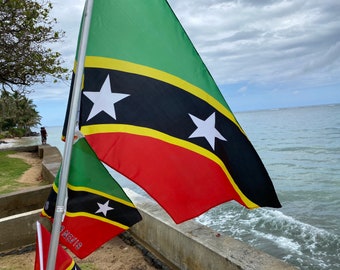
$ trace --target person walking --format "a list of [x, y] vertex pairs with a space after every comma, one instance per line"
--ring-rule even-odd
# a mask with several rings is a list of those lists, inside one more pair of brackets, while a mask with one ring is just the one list
[[40, 132], [41, 136], [42, 144], [46, 144], [47, 140], [47, 132], [45, 128], [46, 127], [41, 127]]

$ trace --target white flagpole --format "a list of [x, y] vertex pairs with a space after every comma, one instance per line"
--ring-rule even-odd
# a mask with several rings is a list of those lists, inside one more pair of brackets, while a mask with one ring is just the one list
[[54, 216], [53, 226], [51, 236], [51, 240], [49, 250], [47, 266], [47, 270], [54, 270], [56, 261], [61, 225], [66, 209], [66, 202], [67, 184], [74, 136], [78, 110], [80, 101], [82, 80], [84, 67], [87, 43], [92, 12], [93, 0], [87, 0], [85, 6], [80, 40], [78, 54], [78, 61], [73, 86], [73, 91], [70, 106], [64, 151], [64, 156], [61, 168], [58, 191]]
[[36, 221], [37, 234], [38, 244], [39, 258], [40, 270], [44, 270], [44, 261], [43, 256], [44, 258], [43, 249], [43, 241], [42, 237], [41, 226], [39, 222], [40, 221]]

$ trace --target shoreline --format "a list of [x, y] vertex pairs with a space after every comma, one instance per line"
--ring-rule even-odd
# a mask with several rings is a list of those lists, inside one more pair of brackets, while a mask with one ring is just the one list
[[27, 137], [23, 137], [19, 138], [20, 137], [10, 138], [6, 138], [0, 139], [0, 149], [6, 149], [16, 147], [25, 146], [40, 145], [41, 143], [40, 136], [31, 136]]

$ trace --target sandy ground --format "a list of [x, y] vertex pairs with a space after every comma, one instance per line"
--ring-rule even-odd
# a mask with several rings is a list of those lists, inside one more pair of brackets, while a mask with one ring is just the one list
[[[141, 249], [126, 243], [119, 237], [116, 237], [104, 245], [85, 259], [81, 260], [75, 257], [74, 258], [77, 264], [83, 269], [99, 270], [103, 269], [140, 270], [144, 270], [161, 269], [162, 267], [158, 265], [154, 266], [152, 265], [150, 257], [144, 257]], [[0, 270], [12, 270], [16, 269], [25, 270], [29, 270], [34, 269], [35, 255], [35, 250], [18, 255], [12, 255], [0, 256]], [[33, 153], [20, 152], [10, 156], [21, 158], [26, 162], [32, 166], [32, 167], [23, 174], [17, 181], [23, 183], [38, 184], [42, 181], [41, 176], [41, 159]]]
[[[91, 255], [82, 260], [74, 258], [79, 267], [83, 270], [106, 270], [110, 269], [129, 270], [147, 270], [160, 269], [151, 265], [143, 256], [140, 250], [134, 246], [124, 243], [124, 241], [118, 237], [116, 237], [91, 254]], [[26, 270], [30, 270], [34, 269], [35, 257], [35, 250], [18, 255], [7, 255], [3, 257], [0, 257], [0, 269], [3, 270], [15, 269]]]
[[39, 158], [37, 153], [25, 152], [17, 152], [17, 153], [9, 155], [7, 156], [14, 158], [19, 158], [23, 160], [28, 164], [32, 166], [18, 179], [16, 181], [20, 183], [31, 184], [37, 184], [42, 181], [41, 174], [42, 167], [41, 163], [41, 159]]

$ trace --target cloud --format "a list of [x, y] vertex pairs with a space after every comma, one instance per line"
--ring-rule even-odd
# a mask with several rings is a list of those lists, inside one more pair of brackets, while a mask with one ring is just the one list
[[[250, 0], [168, 0], [170, 5], [219, 86], [222, 87], [222, 93], [227, 93], [234, 97], [238, 95], [243, 98], [248, 96], [254, 99], [256, 94], [261, 95], [258, 100], [269, 100], [261, 96], [270, 93], [271, 98], [276, 95], [281, 98], [284, 92], [291, 96], [292, 91], [299, 91], [300, 96], [311, 88], [316, 94], [318, 88], [321, 94], [323, 87], [327, 87], [328, 91], [339, 91], [340, 77], [340, 2], [332, 0], [311, 0], [307, 1], [271, 0], [256, 1]], [[67, 2], [54, 0], [54, 10], [52, 14], [59, 22], [57, 29], [62, 29], [67, 33], [63, 42], [54, 47], [62, 53], [65, 64], [69, 69], [73, 68], [73, 63], [82, 11], [85, 0]], [[61, 84], [48, 86], [48, 93], [43, 90], [37, 90], [34, 94], [34, 98], [59, 99], [67, 100], [69, 85]], [[333, 100], [335, 95], [340, 103], [340, 94], [332, 94]]]
[[323, 51], [319, 58], [313, 59], [307, 62], [304, 71], [306, 72], [321, 69], [333, 70], [334, 67], [336, 69], [339, 64], [340, 60], [340, 41], [329, 48], [328, 48], [328, 50], [327, 51]]
[[66, 66], [70, 69], [73, 68], [73, 63], [75, 56], [76, 49], [77, 43], [77, 39], [81, 21], [81, 17], [85, 0], [78, 1], [67, 2], [63, 1], [52, 1], [53, 9], [50, 16], [56, 18], [58, 22], [55, 29], [61, 30], [65, 32], [65, 36], [62, 41], [62, 42], [54, 46], [55, 49], [62, 52], [62, 56]]
[[[195, 0], [179, 1], [172, 0], [170, 3], [211, 72], [220, 84], [232, 83], [241, 81], [262, 82], [282, 81], [303, 79], [317, 75], [319, 84], [324, 83], [321, 78], [329, 71], [339, 74], [340, 68], [338, 49], [338, 43], [340, 39], [340, 18], [337, 14], [340, 10], [340, 4], [333, 1], [218, 1]], [[329, 66], [327, 72], [323, 67]]]
[[[85, 0], [78, 1], [73, 1], [69, 2], [61, 1], [51, 1], [53, 5], [53, 8], [49, 16], [57, 19], [57, 23], [54, 28], [56, 30], [60, 30], [65, 32], [65, 36], [60, 42], [48, 45], [50, 48], [61, 53], [62, 55], [63, 66], [70, 70], [70, 75], [73, 68], [76, 50], [78, 34], [80, 26], [82, 12]], [[46, 83], [34, 85], [32, 88], [33, 92], [29, 96], [32, 100], [40, 102], [44, 100], [56, 101], [60, 101], [62, 100], [67, 101], [70, 85], [70, 81], [62, 81], [58, 83], [54, 83], [52, 78], [48, 78]]]
[[246, 91], [248, 90], [246, 86], [243, 86], [237, 90], [237, 92], [242, 93], [248, 92]]
[[[214, 77], [219, 84], [233, 83], [242, 81], [263, 82], [294, 80], [304, 77], [318, 77], [318, 83], [322, 83], [322, 77], [328, 73], [340, 74], [339, 50], [340, 38], [340, 19], [338, 15], [340, 11], [340, 3], [330, 0], [290, 1], [280, 0], [276, 1], [226, 0], [169, 0], [169, 3]], [[58, 18], [61, 28], [66, 31], [66, 38], [61, 47], [65, 63], [72, 69], [77, 38], [84, 1], [71, 1], [67, 5], [55, 0], [53, 14]]]

